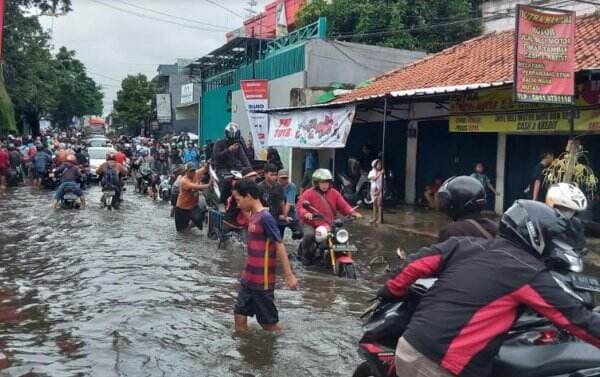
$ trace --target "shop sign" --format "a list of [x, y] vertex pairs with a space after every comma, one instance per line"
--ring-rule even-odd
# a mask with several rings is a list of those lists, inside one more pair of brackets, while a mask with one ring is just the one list
[[[511, 89], [505, 88], [503, 89], [491, 89], [459, 95], [452, 96], [449, 105], [450, 116], [449, 121], [450, 132], [483, 132], [516, 133], [546, 133], [569, 132], [568, 109], [564, 107], [529, 103], [513, 103]], [[580, 95], [576, 102], [574, 127], [575, 131], [582, 132], [600, 131], [600, 81], [589, 81], [583, 85], [579, 86]]]
[[344, 148], [355, 116], [355, 105], [338, 108], [327, 108], [315, 110], [275, 113], [269, 114], [269, 146], [279, 146], [316, 149], [323, 148]]
[[268, 98], [269, 94], [268, 85], [268, 80], [243, 80], [240, 85], [243, 95], [250, 127], [255, 155], [255, 160], [266, 160], [267, 152], [268, 121], [268, 114], [253, 111], [262, 111], [268, 109]]
[[574, 98], [575, 44], [575, 12], [545, 8], [541, 9], [524, 5], [517, 5], [516, 30], [516, 53], [514, 75], [514, 101], [559, 104], [571, 104]]

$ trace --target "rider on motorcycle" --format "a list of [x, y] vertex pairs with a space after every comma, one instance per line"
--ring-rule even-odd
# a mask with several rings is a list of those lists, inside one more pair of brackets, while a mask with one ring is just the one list
[[57, 188], [52, 205], [53, 208], [57, 208], [59, 203], [63, 198], [64, 193], [67, 188], [71, 189], [73, 193], [79, 197], [81, 202], [81, 206], [85, 207], [85, 198], [83, 192], [80, 187], [79, 182], [82, 176], [79, 166], [76, 164], [77, 162], [75, 155], [71, 154], [66, 157], [65, 162], [57, 168], [55, 172], [57, 176], [61, 176], [61, 185]]
[[245, 168], [252, 168], [251, 164], [244, 150], [243, 141], [241, 137], [239, 126], [235, 123], [229, 123], [225, 128], [225, 138], [220, 140], [215, 143], [211, 157], [213, 162], [215, 171], [220, 181], [221, 187], [222, 198], [228, 198], [231, 194], [231, 180], [222, 179], [224, 176], [230, 174], [231, 170], [241, 171]]
[[600, 348], [600, 315], [589, 310], [556, 281], [547, 266], [569, 266], [572, 255], [584, 253], [586, 241], [581, 224], [577, 218], [567, 218], [558, 211], [538, 202], [519, 199], [502, 217], [498, 237], [491, 241], [464, 237], [454, 237], [445, 242], [424, 248], [409, 258], [395, 275], [379, 290], [378, 295], [383, 300], [403, 297], [411, 285], [420, 278], [437, 277], [437, 281], [422, 299], [397, 345], [395, 366], [398, 376], [406, 377], [423, 375], [484, 377], [490, 374], [493, 359], [497, 354], [510, 328], [526, 306], [551, 320], [555, 325]]
[[439, 233], [438, 241], [441, 242], [445, 241], [451, 237], [462, 236], [477, 237], [491, 239], [495, 237], [497, 232], [498, 226], [495, 222], [489, 219], [481, 217], [481, 211], [484, 207], [486, 203], [484, 186], [477, 179], [467, 176], [459, 176], [457, 177], [452, 177], [445, 181], [437, 193], [437, 198], [440, 209], [448, 215], [453, 221], [442, 228]]
[[[362, 215], [354, 210], [336, 189], [332, 187], [333, 178], [331, 172], [327, 169], [318, 169], [312, 174], [313, 187], [303, 192], [299, 199], [296, 207], [301, 220], [304, 236], [301, 242], [300, 249], [301, 257], [305, 265], [314, 263], [316, 257], [315, 252], [315, 228], [322, 225], [327, 226], [334, 221], [338, 212], [345, 216], [352, 216], [356, 218], [362, 218]], [[310, 211], [303, 207], [303, 202], [307, 202], [321, 214], [324, 218], [314, 218], [314, 214]]]
[[122, 187], [123, 185], [122, 178], [127, 176], [128, 170], [123, 165], [116, 161], [116, 154], [113, 152], [109, 152], [106, 157], [106, 161], [97, 168], [96, 173], [100, 178], [101, 176], [100, 182], [102, 189], [113, 189], [119, 201], [122, 201]]

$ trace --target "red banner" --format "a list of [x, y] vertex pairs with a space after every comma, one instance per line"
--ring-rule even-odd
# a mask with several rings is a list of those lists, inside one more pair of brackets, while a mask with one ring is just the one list
[[561, 104], [572, 104], [574, 100], [575, 82], [574, 78], [575, 64], [575, 43], [576, 17], [575, 12], [545, 8], [541, 10], [531, 6], [517, 5], [517, 12], [516, 55], [514, 85], [515, 92], [514, 99], [519, 102], [531, 102]]
[[0, 0], [0, 61], [2, 60], [3, 54], [3, 46], [4, 48], [3, 40], [4, 34], [3, 36], [4, 26], [4, 20], [5, 4], [5, 0]]

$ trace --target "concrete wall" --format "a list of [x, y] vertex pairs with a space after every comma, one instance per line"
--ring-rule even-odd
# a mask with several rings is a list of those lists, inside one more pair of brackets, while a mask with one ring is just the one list
[[[513, 29], [515, 26], [515, 12], [516, 4], [531, 4], [532, 0], [492, 0], [483, 2], [481, 8], [483, 17], [485, 17], [484, 22], [484, 32], [499, 31]], [[545, 4], [536, 0], [537, 5], [566, 10], [576, 11], [578, 16], [581, 15], [594, 12], [598, 7], [594, 5], [576, 1], [569, 1], [551, 2]]]
[[404, 50], [346, 42], [315, 39], [310, 41], [306, 46], [307, 62], [307, 87], [314, 87], [327, 86], [334, 82], [352, 83], [356, 84], [413, 62], [425, 56], [423, 52]]

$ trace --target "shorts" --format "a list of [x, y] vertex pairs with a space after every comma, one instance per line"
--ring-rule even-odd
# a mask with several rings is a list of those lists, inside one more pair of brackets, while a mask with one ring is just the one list
[[32, 175], [33, 179], [37, 179], [44, 178], [47, 173], [47, 171], [39, 171], [39, 170], [34, 168], [33, 170], [32, 168]]
[[234, 313], [240, 315], [251, 317], [256, 316], [257, 322], [262, 325], [273, 325], [279, 322], [278, 310], [274, 303], [274, 291], [272, 290], [264, 291], [254, 290], [244, 286], [243, 285], [239, 292], [234, 308]]
[[0, 177], [6, 177], [8, 173], [8, 168], [0, 168]]
[[175, 206], [174, 216], [176, 228], [177, 232], [181, 232], [186, 230], [191, 222], [197, 227], [201, 230], [203, 229], [203, 224], [205, 216], [205, 212], [198, 206], [191, 209], [182, 209]]

